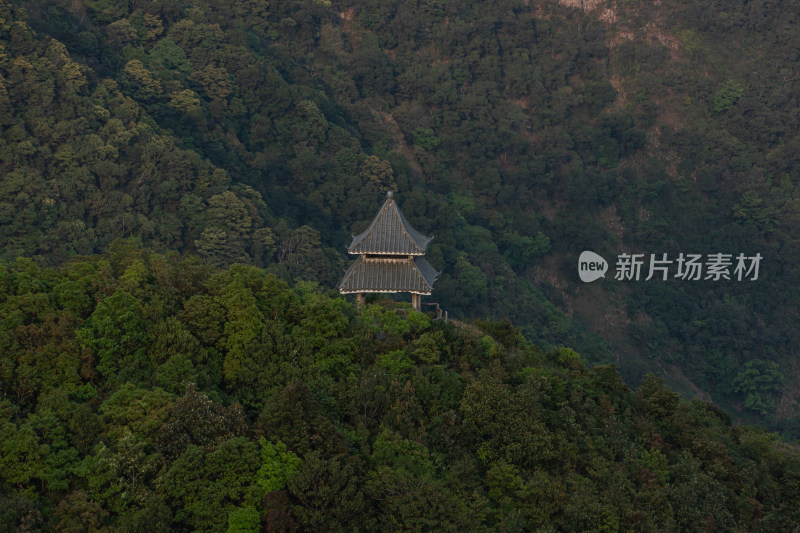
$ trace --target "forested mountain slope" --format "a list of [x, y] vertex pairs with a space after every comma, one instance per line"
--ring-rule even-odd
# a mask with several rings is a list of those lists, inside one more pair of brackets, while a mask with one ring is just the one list
[[[723, 405], [730, 413], [796, 434], [798, 410], [797, 157], [798, 147], [797, 2], [587, 2], [585, 12], [566, 1], [437, 2], [219, 1], [0, 1], [0, 152], [0, 258], [23, 256], [57, 266], [73, 255], [103, 251], [116, 238], [134, 236], [156, 250], [195, 253], [214, 264], [251, 263], [289, 280], [312, 279], [332, 288], [344, 271], [347, 236], [364, 228], [386, 188], [398, 188], [403, 210], [417, 228], [436, 235], [428, 256], [442, 274], [435, 296], [454, 316], [509, 318], [541, 346], [574, 345], [590, 362], [616, 362], [631, 383], [651, 368]], [[758, 282], [603, 282], [583, 286], [576, 277], [577, 254], [588, 248], [611, 258], [622, 252], [763, 254], [762, 274]]]
[[105, 255], [71, 260], [58, 269], [42, 269], [26, 258], [0, 270], [0, 490], [0, 528], [4, 531], [732, 531], [792, 532], [800, 521], [800, 450], [763, 430], [735, 425], [721, 410], [700, 401], [687, 402], [651, 377], [634, 394], [610, 365], [588, 369], [577, 353], [566, 348], [541, 351], [507, 323], [446, 324], [394, 302], [358, 307], [307, 282], [291, 288], [262, 269], [240, 265], [218, 270], [196, 259], [150, 253], [127, 241], [116, 241]]

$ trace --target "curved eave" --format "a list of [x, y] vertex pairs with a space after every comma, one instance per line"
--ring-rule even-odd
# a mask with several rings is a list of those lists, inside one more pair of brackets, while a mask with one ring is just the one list
[[402, 256], [404, 257], [409, 256], [424, 256], [424, 252], [407, 252], [385, 251], [378, 252], [374, 251], [365, 252], [363, 251], [353, 251], [348, 248], [348, 253], [352, 255], [360, 255], [383, 256], [389, 257]]
[[349, 290], [345, 290], [340, 288], [339, 291], [342, 294], [349, 294], [372, 293], [383, 293], [388, 294], [405, 293], [420, 294], [418, 295], [428, 296], [432, 294], [431, 290], [427, 292], [422, 292], [410, 290]]

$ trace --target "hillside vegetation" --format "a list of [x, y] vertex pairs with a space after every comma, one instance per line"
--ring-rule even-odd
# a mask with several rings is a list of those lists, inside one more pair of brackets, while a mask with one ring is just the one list
[[[544, 347], [572, 345], [592, 363], [616, 363], [630, 384], [650, 369], [723, 406], [731, 415], [797, 435], [800, 402], [798, 350], [798, 159], [800, 130], [797, 95], [798, 2], [587, 2], [585, 12], [567, 1], [442, 2], [397, 0], [388, 2], [306, 0], [172, 1], [49, 0], [38, 2], [0, 0], [0, 259], [26, 257], [56, 267], [76, 255], [104, 252], [112, 240], [134, 236], [155, 250], [196, 254], [215, 266], [249, 263], [291, 282], [309, 279], [333, 288], [345, 268], [348, 236], [365, 228], [386, 189], [398, 189], [404, 212], [418, 229], [436, 235], [428, 256], [443, 271], [435, 295], [454, 317], [509, 319], [532, 341]], [[762, 254], [764, 261], [758, 282], [621, 282], [611, 279], [586, 287], [575, 276], [576, 255], [589, 248], [611, 259], [621, 252]]]
[[0, 529], [7, 531], [679, 531], [795, 531], [800, 518], [800, 450], [759, 429], [733, 425], [729, 417], [708, 403], [685, 401], [652, 376], [633, 393], [610, 365], [588, 369], [578, 354], [567, 348], [540, 351], [507, 323], [447, 324], [388, 300], [360, 308], [307, 282], [290, 287], [262, 269], [242, 265], [220, 270], [195, 260], [148, 252], [127, 241], [117, 241], [106, 255], [71, 260], [59, 269], [42, 269], [24, 258], [0, 270], [0, 433]]

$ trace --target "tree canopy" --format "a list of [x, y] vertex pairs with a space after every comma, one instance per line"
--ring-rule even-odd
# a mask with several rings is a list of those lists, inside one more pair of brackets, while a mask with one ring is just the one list
[[611, 365], [588, 368], [578, 353], [565, 347], [541, 351], [508, 322], [443, 323], [398, 302], [383, 299], [357, 308], [334, 293], [305, 282], [292, 287], [260, 268], [239, 265], [219, 270], [195, 259], [160, 254], [117, 242], [114, 253], [72, 259], [59, 269], [41, 269], [23, 258], [0, 268], [0, 347], [5, 355], [1, 366], [0, 525], [11, 530], [121, 529], [226, 531], [589, 530], [629, 531], [702, 530], [792, 531], [800, 519], [799, 462], [796, 447], [761, 429], [738, 425], [711, 403], [687, 402], [652, 375], [633, 393]]

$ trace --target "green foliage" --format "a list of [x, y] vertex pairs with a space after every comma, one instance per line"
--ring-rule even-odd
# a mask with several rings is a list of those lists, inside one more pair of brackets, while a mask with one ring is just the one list
[[[533, 349], [521, 334], [545, 347], [571, 345], [589, 361], [616, 362], [632, 383], [649, 370], [685, 377], [732, 412], [796, 433], [796, 284], [785, 282], [796, 274], [798, 218], [797, 34], [790, 23], [798, 6], [790, 3], [620, 2], [613, 25], [559, 3], [325, 2], [240, 0], [223, 9], [209, 2], [0, 2], [0, 386], [3, 441], [0, 445], [0, 514], [5, 529], [216, 530], [259, 526], [279, 530], [692, 530], [790, 530], [797, 524], [796, 459], [775, 436], [733, 426], [711, 408], [686, 404], [663, 383], [649, 377], [632, 396], [608, 368], [589, 372], [574, 351]], [[442, 273], [434, 296], [454, 318], [508, 318], [521, 329], [489, 320], [471, 329], [431, 322], [419, 313], [387, 304], [358, 310], [324, 293], [343, 273], [348, 235], [363, 230], [384, 189], [396, 189], [412, 225], [436, 236], [427, 255]], [[624, 248], [653, 253], [762, 253], [764, 269], [758, 283], [647, 283], [576, 286], [573, 257], [585, 248], [609, 252]], [[282, 490], [265, 496], [255, 477], [263, 464], [257, 439], [261, 436], [303, 459]], [[319, 284], [285, 286], [273, 276]], [[207, 262], [179, 258], [197, 253]]]
[[729, 110], [745, 93], [745, 87], [741, 82], [733, 80], [726, 80], [720, 90], [714, 94], [713, 105], [713, 111], [718, 113]]
[[232, 511], [228, 516], [228, 526], [227, 533], [256, 533], [261, 530], [261, 519], [257, 510], [252, 507], [239, 507]]
[[406, 376], [414, 366], [412, 361], [404, 350], [398, 350], [379, 355], [376, 359], [376, 365], [385, 369], [391, 375], [401, 377]]
[[[191, 444], [181, 456], [174, 461], [160, 479], [161, 490], [178, 510], [173, 519], [175, 524], [205, 530], [214, 530], [222, 528], [231, 523], [226, 512], [231, 504], [238, 505], [242, 504], [252, 482], [259, 463], [257, 447], [255, 443], [244, 438], [238, 437], [222, 441], [209, 451]], [[250, 516], [231, 510], [235, 515], [231, 518], [235, 523], [245, 519], [245, 524], [249, 523]]]
[[151, 390], [137, 387], [131, 383], [125, 383], [113, 391], [98, 408], [105, 420], [107, 434], [117, 436], [128, 428], [140, 435], [144, 435], [149, 439], [153, 439], [164, 426], [170, 417], [170, 410], [172, 406], [173, 396], [159, 389]]
[[660, 450], [655, 449], [653, 450], [644, 450], [642, 453], [642, 459], [645, 463], [648, 469], [655, 475], [659, 482], [666, 483], [669, 479], [669, 472], [668, 459]]
[[428, 128], [417, 128], [413, 133], [413, 140], [414, 144], [426, 150], [432, 150], [437, 148], [441, 142], [432, 129]]
[[139, 301], [122, 289], [118, 289], [112, 295], [98, 304], [94, 312], [78, 332], [78, 337], [85, 346], [95, 351], [98, 357], [98, 371], [106, 376], [121, 381], [146, 381], [150, 366], [145, 355], [147, 340], [146, 332], [147, 326], [143, 317], [144, 310]]
[[[51, 336], [64, 346], [83, 346], [73, 381], [58, 382], [58, 365], [35, 366], [34, 378], [49, 385], [27, 390], [15, 375], [31, 372], [19, 364], [27, 346], [7, 342], [8, 372], [15, 380], [0, 405], [0, 479], [3, 526], [20, 531], [32, 523], [48, 528], [260, 531], [265, 527], [290, 531], [414, 530], [489, 531], [512, 529], [617, 531], [633, 523], [650, 530], [689, 529], [709, 516], [729, 530], [746, 529], [757, 523], [778, 531], [796, 522], [800, 495], [791, 483], [800, 466], [790, 444], [764, 432], [733, 425], [717, 408], [698, 402], [688, 404], [652, 375], [635, 394], [625, 387], [612, 365], [588, 370], [577, 351], [561, 347], [544, 352], [531, 345], [509, 321], [445, 324], [394, 302], [357, 307], [307, 281], [290, 288], [262, 270], [238, 264], [222, 271], [190, 261], [171, 261], [131, 243], [119, 243], [104, 257], [88, 257], [57, 272], [20, 260], [5, 283], [4, 306], [14, 296], [25, 296], [2, 322], [2, 333], [35, 325], [55, 309], [66, 279], [80, 283], [86, 273], [103, 273], [104, 281], [71, 294], [93, 294], [87, 302], [58, 309], [69, 328], [40, 331], [37, 342], [46, 345]], [[744, 369], [736, 383], [749, 396], [772, 397], [781, 378], [769, 361], [761, 360]], [[143, 359], [118, 360], [109, 372], [101, 350], [142, 352]], [[236, 379], [226, 379], [223, 369], [232, 356], [239, 366]], [[133, 368], [142, 373], [135, 382], [118, 378]]]
[[0, 447], [0, 467], [2, 467], [2, 479], [7, 483], [20, 487], [28, 487], [32, 480], [41, 476], [43, 453], [32, 427], [27, 424], [21, 427], [5, 418], [2, 422], [2, 427], [4, 438]]
[[734, 381], [735, 391], [745, 394], [745, 406], [764, 415], [775, 410], [775, 395], [779, 391], [783, 378], [778, 364], [772, 361], [758, 360], [746, 362], [745, 367], [736, 377]]
[[[789, 3], [712, 6], [694, 0], [677, 5], [629, 1], [616, 7], [613, 33], [596, 10], [583, 13], [562, 5], [504, 4], [490, 10], [483, 5], [399, 2], [377, 7], [360, 0], [341, 6], [321, 2], [238, 0], [225, 10], [206, 0], [187, 6], [157, 1], [122, 4], [99, 0], [80, 5], [48, 0], [40, 3], [3, 4], [3, 54], [0, 60], [0, 260], [38, 256], [44, 264], [60, 265], [74, 257], [104, 251], [115, 239], [132, 237], [156, 249], [198, 254], [217, 267], [243, 263], [262, 267], [288, 281], [313, 280], [334, 288], [346, 265], [347, 235], [363, 230], [384, 190], [397, 190], [410, 221], [423, 232], [436, 234], [428, 255], [441, 274], [434, 297], [451, 316], [511, 318], [528, 338], [548, 347], [569, 343], [592, 362], [611, 362], [610, 344], [622, 351], [621, 370], [631, 384], [669, 359], [693, 383], [732, 409], [749, 396], [701, 360], [710, 353], [726, 354], [734, 368], [758, 357], [783, 365], [796, 350], [792, 303], [799, 296], [784, 281], [796, 263], [787, 253], [799, 231], [796, 147], [800, 123], [794, 110], [796, 40], [784, 23], [794, 13]], [[597, 296], [578, 289], [572, 257], [584, 249], [618, 250], [622, 248], [654, 253], [762, 253], [772, 275], [749, 288], [702, 284], [601, 284]], [[157, 357], [134, 374], [155, 373], [160, 384], [176, 393], [190, 380], [238, 379], [252, 384], [268, 380], [234, 354], [220, 369], [202, 364], [203, 350]], [[57, 291], [59, 305], [88, 310], [97, 290], [72, 278]], [[761, 421], [792, 425], [793, 413], [760, 399]], [[339, 346], [320, 356], [327, 373], [350, 364]], [[20, 370], [12, 378], [16, 392], [48, 387]], [[619, 322], [603, 318], [608, 301], [627, 312]], [[262, 342], [234, 335], [242, 350], [260, 349]], [[134, 269], [119, 287], [129, 293], [140, 282]], [[190, 331], [208, 349], [219, 349], [204, 339], [204, 329]], [[48, 360], [42, 352], [28, 359]]]
[[151, 59], [164, 67], [168, 69], [174, 69], [184, 73], [189, 73], [192, 67], [183, 49], [178, 46], [168, 37], [160, 39], [150, 50], [149, 55]]
[[411, 353], [413, 357], [421, 363], [430, 364], [438, 363], [447, 347], [445, 338], [441, 331], [423, 333], [411, 346], [413, 350]]
[[258, 441], [261, 448], [261, 466], [256, 475], [256, 483], [267, 493], [282, 490], [286, 487], [287, 480], [296, 472], [302, 461], [293, 453], [287, 450], [286, 445], [279, 441], [275, 444], [268, 442], [263, 437]]
[[181, 455], [189, 446], [195, 445], [209, 448], [224, 440], [242, 435], [245, 431], [245, 422], [239, 405], [223, 406], [211, 400], [204, 394], [190, 386], [184, 395], [173, 404], [170, 410], [169, 420], [160, 425], [157, 438], [159, 451], [169, 458]]

